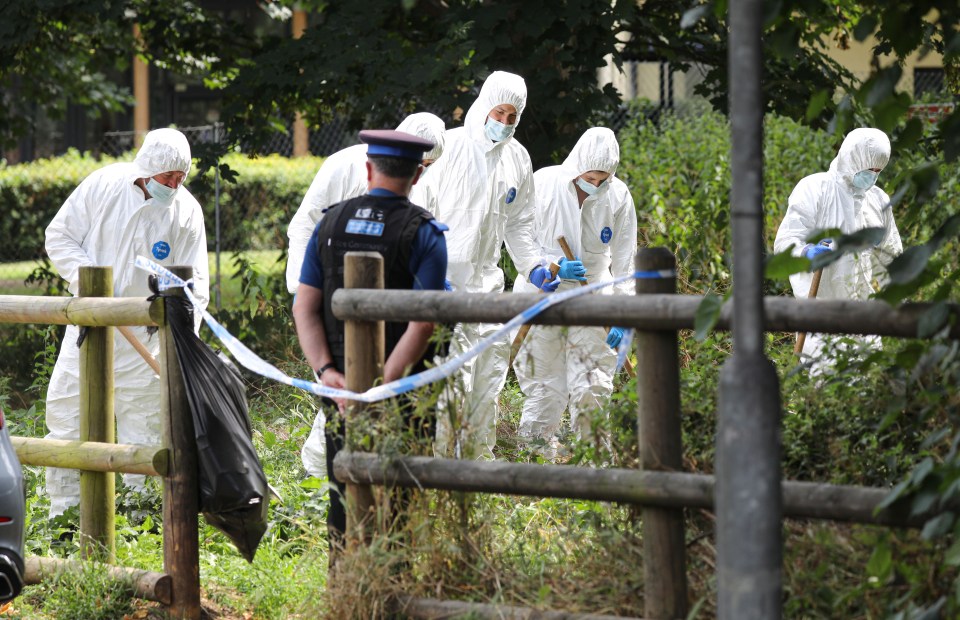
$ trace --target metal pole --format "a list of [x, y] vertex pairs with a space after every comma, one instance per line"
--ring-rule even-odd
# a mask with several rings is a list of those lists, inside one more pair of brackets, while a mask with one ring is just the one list
[[738, 77], [730, 82], [734, 315], [733, 322], [733, 355], [722, 367], [719, 390], [719, 420], [717, 438], [717, 485], [716, 489], [718, 572], [718, 617], [722, 620], [776, 619], [781, 617], [782, 509], [779, 430], [780, 426], [779, 382], [775, 369], [764, 353], [764, 317], [762, 292], [763, 186], [763, 118], [761, 32], [764, 9], [762, 0], [732, 0], [730, 4], [729, 73]]
[[[219, 167], [220, 163], [218, 159], [215, 171], [215, 270], [215, 301], [217, 310], [221, 310], [221, 268], [220, 264], [221, 240], [220, 209], [220, 180]], [[215, 129], [217, 140], [219, 143], [219, 132]]]

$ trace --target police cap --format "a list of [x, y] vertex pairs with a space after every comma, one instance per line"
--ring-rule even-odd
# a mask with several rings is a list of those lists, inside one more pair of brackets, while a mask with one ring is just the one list
[[422, 161], [424, 152], [432, 150], [436, 146], [433, 142], [405, 132], [393, 130], [363, 130], [359, 132], [359, 139], [368, 145], [367, 156], [395, 157], [417, 161]]

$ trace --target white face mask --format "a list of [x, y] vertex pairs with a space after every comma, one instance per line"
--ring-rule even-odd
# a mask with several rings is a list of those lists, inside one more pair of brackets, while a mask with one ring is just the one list
[[153, 178], [151, 178], [147, 181], [146, 186], [147, 191], [158, 203], [166, 204], [171, 203], [179, 188], [171, 188], [158, 182]]
[[873, 171], [868, 169], [869, 170], [862, 170], [854, 175], [852, 181], [853, 185], [859, 189], [866, 191], [874, 185], [878, 177], [879, 173]]
[[516, 125], [506, 125], [492, 118], [488, 117], [484, 126], [484, 130], [486, 137], [495, 142], [499, 142], [508, 139], [513, 133]]

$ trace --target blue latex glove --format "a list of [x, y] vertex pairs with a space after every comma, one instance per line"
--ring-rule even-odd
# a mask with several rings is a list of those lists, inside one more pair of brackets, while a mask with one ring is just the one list
[[612, 348], [616, 349], [619, 345], [625, 332], [625, 329], [620, 327], [611, 327], [609, 332], [607, 336], [606, 343]]
[[452, 283], [447, 279], [445, 279], [444, 282], [444, 291], [446, 291], [450, 292], [454, 291]]
[[530, 274], [529, 281], [539, 289], [544, 292], [552, 292], [556, 290], [560, 283], [560, 278], [553, 277], [547, 269], [541, 266], [537, 266]]
[[586, 281], [586, 270], [582, 263], [579, 259], [575, 260], [569, 260], [565, 258], [561, 258], [559, 262], [560, 269], [558, 274], [561, 279], [570, 279], [582, 281]]
[[818, 245], [808, 244], [803, 248], [802, 255], [808, 259], [813, 260], [817, 256], [833, 250], [831, 247], [832, 240], [830, 239], [825, 239], [820, 241]]

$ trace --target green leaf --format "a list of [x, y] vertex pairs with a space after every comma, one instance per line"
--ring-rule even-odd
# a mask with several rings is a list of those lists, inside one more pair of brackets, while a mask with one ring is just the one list
[[315, 490], [323, 488], [327, 484], [326, 481], [313, 477], [308, 477], [300, 482], [299, 486], [303, 489], [310, 490]]
[[913, 280], [919, 276], [924, 270], [929, 260], [933, 254], [933, 249], [927, 244], [909, 248], [893, 260], [888, 267], [888, 271], [891, 283], [896, 284], [904, 284]]
[[949, 566], [960, 566], [960, 540], [954, 542], [944, 555], [944, 563]]
[[792, 256], [792, 248], [785, 251], [768, 257], [765, 266], [765, 277], [769, 279], [784, 279], [796, 273], [806, 272], [811, 262], [807, 258]]
[[866, 569], [868, 576], [874, 577], [881, 582], [885, 582], [892, 573], [893, 565], [892, 551], [887, 543], [883, 541], [876, 546], [867, 564]]
[[856, 40], [862, 42], [866, 40], [876, 29], [878, 21], [871, 13], [866, 13], [862, 15], [854, 28], [853, 33]]
[[875, 73], [863, 86], [860, 91], [861, 95], [865, 94], [864, 101], [869, 107], [875, 107], [883, 104], [893, 98], [896, 85], [899, 81], [902, 74], [902, 70], [898, 65], [894, 64]]
[[264, 444], [268, 447], [274, 447], [277, 442], [277, 438], [274, 432], [268, 430], [263, 433]]
[[932, 337], [938, 331], [947, 323], [950, 315], [950, 307], [948, 303], [944, 302], [938, 302], [932, 306], [920, 316], [918, 322], [917, 337], [923, 339]]
[[947, 511], [927, 521], [924, 526], [921, 532], [921, 536], [928, 541], [939, 537], [949, 532], [953, 525], [955, 517], [952, 512]]
[[908, 120], [903, 129], [899, 134], [892, 148], [893, 152], [905, 152], [913, 148], [917, 141], [923, 136], [923, 123], [919, 118], [915, 117]]
[[892, 488], [890, 492], [877, 506], [874, 513], [878, 513], [898, 501], [904, 493], [910, 484], [910, 480], [903, 480]]
[[933, 471], [934, 463], [930, 457], [926, 457], [916, 466], [909, 479], [911, 484], [919, 484]]
[[911, 516], [915, 516], [927, 513], [929, 511], [936, 505], [939, 497], [938, 493], [932, 490], [928, 490], [917, 495], [911, 502], [911, 508], [910, 512]]
[[684, 30], [688, 29], [697, 24], [700, 20], [711, 12], [713, 7], [711, 3], [707, 3], [703, 4], [700, 4], [684, 12], [680, 22], [680, 28]]
[[799, 28], [792, 20], [783, 23], [777, 28], [770, 32], [765, 36], [765, 40], [768, 46], [778, 55], [782, 58], [790, 58], [795, 56], [800, 46], [800, 39], [801, 33]]
[[[934, 245], [937, 250], [948, 240], [956, 236], [960, 230], [960, 214], [954, 214], [942, 225], [933, 236], [929, 243]], [[934, 192], [937, 190], [934, 188]]]
[[724, 300], [719, 296], [709, 292], [703, 299], [696, 310], [694, 326], [695, 332], [695, 338], [698, 342], [702, 342], [709, 334], [718, 321]]
[[831, 228], [829, 229], [815, 229], [803, 240], [807, 243], [814, 244], [826, 239], [839, 239], [843, 234], [839, 228]]
[[810, 98], [805, 115], [805, 117], [808, 122], [816, 118], [823, 110], [829, 100], [830, 93], [827, 90], [823, 89], [818, 91]]
[[836, 240], [836, 248], [840, 253], [851, 251], [860, 251], [877, 246], [883, 241], [886, 235], [886, 229], [881, 227], [869, 227], [857, 231], [848, 235], [841, 235]]

